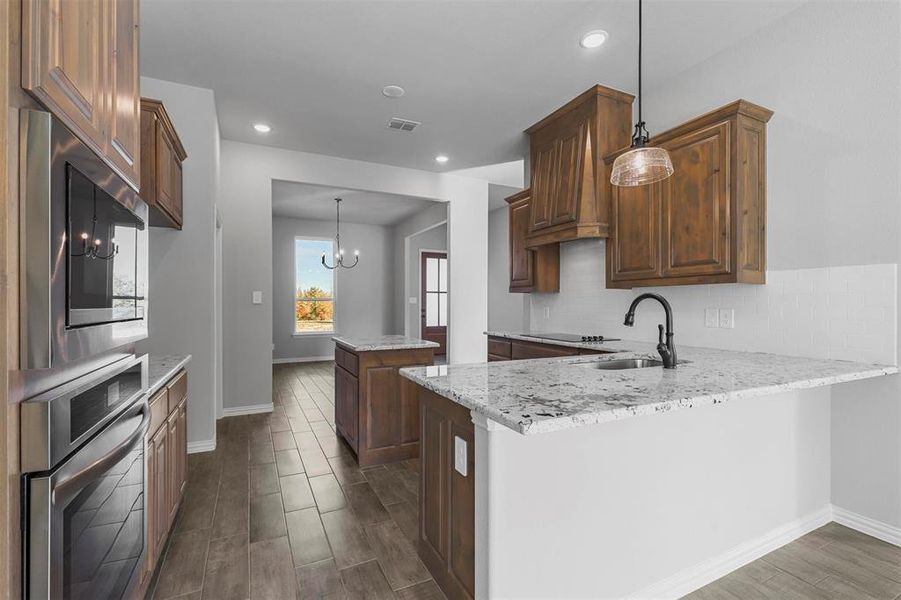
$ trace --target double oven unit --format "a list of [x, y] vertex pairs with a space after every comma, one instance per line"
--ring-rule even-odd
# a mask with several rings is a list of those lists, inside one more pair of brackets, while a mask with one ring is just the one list
[[45, 111], [25, 110], [20, 112], [21, 222], [20, 372], [24, 397], [20, 413], [23, 486], [23, 594], [28, 598], [114, 599], [129, 596], [138, 582], [146, 545], [144, 434], [149, 426], [147, 357], [134, 355], [134, 343], [148, 336], [148, 208], [135, 191], [55, 117]]

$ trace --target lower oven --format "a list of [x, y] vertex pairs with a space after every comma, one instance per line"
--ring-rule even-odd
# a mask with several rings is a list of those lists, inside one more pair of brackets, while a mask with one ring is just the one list
[[123, 360], [24, 403], [21, 412], [24, 510], [24, 595], [32, 599], [117, 599], [132, 595], [139, 582], [146, 545], [144, 436], [151, 422], [147, 394], [147, 356]]

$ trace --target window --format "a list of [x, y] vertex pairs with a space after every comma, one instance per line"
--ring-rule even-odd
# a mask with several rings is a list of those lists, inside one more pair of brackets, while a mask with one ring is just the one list
[[445, 327], [447, 323], [447, 314], [448, 310], [447, 301], [448, 296], [447, 279], [448, 274], [446, 256], [435, 253], [424, 253], [423, 258], [425, 262], [425, 280], [424, 284], [425, 302], [425, 327]]
[[295, 334], [334, 333], [335, 291], [334, 271], [325, 268], [321, 263], [321, 257], [324, 252], [331, 257], [335, 252], [333, 240], [295, 238]]

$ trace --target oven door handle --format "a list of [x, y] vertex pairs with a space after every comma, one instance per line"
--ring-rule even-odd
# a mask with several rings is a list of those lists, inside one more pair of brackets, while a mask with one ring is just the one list
[[140, 426], [124, 440], [117, 445], [103, 456], [99, 458], [83, 469], [71, 475], [65, 476], [54, 484], [51, 496], [51, 503], [56, 504], [60, 500], [68, 496], [67, 490], [71, 488], [78, 490], [82, 489], [86, 483], [95, 477], [97, 473], [102, 472], [126, 456], [135, 442], [144, 437], [151, 424], [151, 414], [146, 396], [140, 403], [138, 412], [144, 414]]

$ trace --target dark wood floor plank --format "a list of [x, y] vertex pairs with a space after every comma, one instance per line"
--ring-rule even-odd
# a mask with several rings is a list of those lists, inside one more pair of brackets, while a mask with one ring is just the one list
[[250, 541], [253, 542], [280, 537], [287, 535], [284, 512], [280, 493], [276, 492], [268, 495], [252, 497], [250, 503]]
[[292, 449], [281, 451], [275, 453], [278, 472], [279, 476], [283, 476], [301, 473], [305, 471], [304, 465], [301, 460], [297, 450], [293, 448]]
[[355, 515], [348, 508], [320, 515], [332, 550], [337, 567], [341, 569], [374, 559], [375, 555]]
[[430, 580], [430, 575], [417, 556], [416, 549], [405, 536], [393, 520], [366, 526], [364, 530], [383, 572], [392, 588], [396, 590]]
[[390, 520], [390, 516], [368, 483], [364, 483], [356, 484], [345, 487], [345, 494], [350, 505], [361, 524], [368, 525], [383, 521]]
[[826, 591], [831, 594], [836, 598], [842, 600], [874, 600], [874, 597], [868, 594], [859, 588], [837, 576], [831, 575], [816, 584], [816, 587]]
[[250, 586], [250, 597], [254, 600], [285, 600], [297, 597], [296, 576], [287, 536], [273, 539], [250, 543], [250, 561], [251, 565]]
[[202, 594], [202, 598], [210, 600], [245, 600], [249, 594], [249, 545], [247, 533], [236, 535], [210, 541]]
[[432, 579], [394, 592], [397, 600], [445, 600], [445, 597], [438, 586]]
[[267, 439], [266, 441], [260, 442], [254, 442], [250, 444], [250, 465], [272, 463], [275, 461], [273, 447], [271, 441]]
[[375, 469], [364, 471], [364, 476], [384, 506], [401, 502], [413, 502], [417, 499], [408, 492], [404, 485], [394, 472], [386, 469]]
[[351, 485], [364, 482], [365, 478], [363, 474], [359, 469], [354, 458], [346, 454], [342, 453], [340, 456], [327, 459], [332, 471], [342, 486]]
[[273, 449], [277, 452], [290, 449], [295, 448], [295, 442], [294, 437], [291, 431], [283, 431], [279, 432], [273, 432], [272, 437]]
[[332, 557], [330, 546], [321, 522], [318, 511], [314, 508], [309, 508], [287, 513], [285, 517], [287, 524], [288, 534], [295, 567], [318, 562]]
[[251, 497], [271, 494], [275, 492], [279, 491], [278, 474], [276, 465], [273, 462], [268, 464], [255, 465], [250, 468], [250, 493]]
[[225, 487], [223, 483], [216, 506], [212, 526], [211, 538], [215, 539], [248, 532], [249, 510], [249, 492], [246, 481], [247, 477], [245, 472], [245, 482], [243, 486]]
[[347, 594], [339, 572], [333, 560], [328, 560], [300, 567], [296, 569], [299, 600], [319, 600], [323, 599], [336, 600], [347, 600]]
[[316, 503], [309, 483], [305, 474], [301, 473], [280, 478], [281, 490], [285, 512], [315, 507]]
[[325, 456], [317, 445], [317, 448], [308, 450], [301, 450], [300, 455], [303, 462], [304, 469], [309, 477], [313, 477], [326, 474], [331, 472], [331, 468]]
[[328, 474], [309, 478], [309, 483], [320, 514], [344, 508], [346, 505], [344, 494], [337, 480], [333, 474]]
[[378, 561], [369, 561], [340, 571], [341, 577], [350, 598], [370, 600], [394, 600], [394, 594], [379, 566]]
[[389, 513], [392, 519], [398, 526], [410, 542], [415, 545], [418, 539], [418, 505], [404, 502], [387, 506], [386, 509]]
[[201, 590], [203, 583], [203, 577], [206, 563], [210, 530], [194, 530], [188, 532], [174, 535], [163, 562], [154, 593], [155, 600], [162, 600]]

